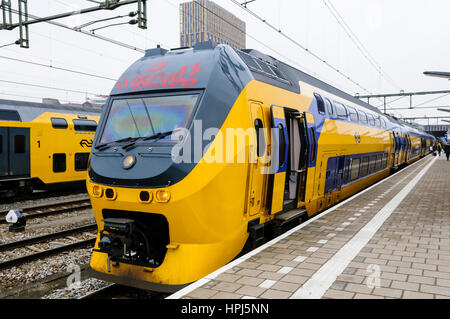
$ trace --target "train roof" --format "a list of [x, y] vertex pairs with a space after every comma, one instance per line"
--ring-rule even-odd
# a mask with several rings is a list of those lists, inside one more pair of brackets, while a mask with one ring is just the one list
[[301, 93], [301, 89], [299, 85], [299, 81], [304, 82], [346, 100], [380, 115], [384, 117], [396, 126], [397, 125], [422, 136], [432, 136], [422, 131], [405, 122], [399, 120], [387, 114], [382, 113], [379, 109], [339, 89], [320, 80], [277, 59], [253, 49], [236, 50], [236, 51], [249, 68], [255, 78], [256, 79], [275, 86], [292, 91], [296, 93]]
[[41, 103], [0, 99], [0, 110], [7, 110], [16, 111], [19, 116], [22, 122], [27, 122], [31, 121], [43, 113], [47, 112], [68, 113], [73, 114], [88, 115], [92, 115], [99, 116], [102, 110], [93, 108], [73, 106], [74, 105], [65, 105], [55, 104]]

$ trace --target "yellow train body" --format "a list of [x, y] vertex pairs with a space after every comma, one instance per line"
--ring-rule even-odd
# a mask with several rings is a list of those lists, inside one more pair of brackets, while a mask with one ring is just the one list
[[[321, 131], [319, 137], [310, 149], [304, 171], [298, 170], [306, 179], [297, 183], [294, 210], [304, 211], [308, 216], [312, 216], [389, 175], [391, 169], [395, 166], [416, 160], [423, 154], [417, 154], [417, 148], [424, 140], [420, 138], [411, 138], [411, 148], [397, 151], [392, 132], [386, 128], [354, 123], [317, 114], [315, 93], [319, 92], [330, 99], [357, 107], [357, 103], [346, 101], [343, 97], [304, 83], [299, 84], [305, 90], [294, 92], [253, 78], [242, 88], [214, 137], [205, 149], [202, 157], [185, 176], [175, 183], [164, 187], [118, 186], [108, 180], [96, 182], [98, 166], [93, 168], [87, 185], [99, 231], [90, 265], [99, 278], [140, 287], [165, 290], [175, 290], [208, 274], [227, 263], [239, 254], [251, 235], [250, 226], [269, 225], [286, 210], [285, 198], [273, 195], [285, 192], [288, 170], [270, 173], [270, 168], [279, 139], [271, 129], [264, 130], [261, 138], [256, 137], [255, 122], [259, 120], [264, 128], [271, 128], [275, 118], [283, 118], [285, 113], [300, 114], [309, 132]], [[161, 214], [167, 221], [169, 238], [162, 264], [154, 266], [133, 264], [105, 253], [101, 245], [102, 239], [108, 235], [105, 225], [105, 211], [127, 212], [128, 218], [134, 213]], [[332, 186], [327, 178], [330, 174], [345, 174], [348, 170], [338, 171], [338, 166], [330, 173], [329, 163], [334, 160], [345, 165], [350, 156], [358, 155], [364, 163], [367, 154], [367, 172], [355, 178], [349, 170], [348, 180], [343, 179], [338, 187]], [[114, 156], [120, 159], [135, 155], [137, 163], [144, 152], [144, 146], [133, 153], [126, 146], [101, 144], [97, 140], [98, 150], [93, 152], [92, 161], [99, 162], [106, 156]], [[157, 199], [160, 190], [169, 196], [166, 202]], [[150, 193], [150, 200], [143, 202], [140, 196], [143, 191]], [[265, 146], [261, 152], [259, 143], [262, 138]], [[114, 150], [102, 152], [102, 147]], [[152, 143], [148, 150], [156, 148]], [[368, 158], [376, 156], [375, 162]], [[349, 165], [358, 162], [352, 159]]]

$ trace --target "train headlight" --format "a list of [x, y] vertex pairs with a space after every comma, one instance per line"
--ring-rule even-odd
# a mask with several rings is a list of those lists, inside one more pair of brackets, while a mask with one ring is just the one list
[[111, 188], [107, 188], [105, 191], [105, 197], [109, 200], [115, 200], [117, 196], [117, 192], [113, 189]]
[[122, 164], [124, 169], [129, 169], [135, 165], [136, 161], [136, 157], [134, 155], [130, 155], [125, 157]]
[[158, 190], [156, 193], [155, 198], [157, 202], [166, 203], [170, 200], [171, 196], [169, 191], [165, 190]]
[[99, 185], [94, 185], [92, 188], [92, 195], [95, 197], [101, 197], [103, 195], [103, 191], [102, 187], [98, 186]]
[[152, 192], [145, 191], [141, 191], [139, 194], [139, 201], [142, 203], [150, 203], [152, 201], [153, 197], [153, 196]]

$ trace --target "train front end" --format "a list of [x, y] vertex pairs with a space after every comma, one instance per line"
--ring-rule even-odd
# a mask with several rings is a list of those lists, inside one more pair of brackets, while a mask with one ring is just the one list
[[114, 88], [102, 115], [92, 152], [87, 185], [99, 231], [90, 264], [98, 278], [127, 285], [163, 291], [174, 291], [189, 283], [199, 279], [228, 262], [240, 252], [248, 237], [247, 224], [242, 214], [245, 205], [246, 183], [247, 165], [243, 163], [229, 163], [225, 160], [211, 160], [220, 141], [216, 137], [227, 128], [243, 128], [252, 126], [244, 87], [252, 80], [252, 75], [231, 47], [204, 44], [192, 49], [166, 51], [160, 48], [150, 50], [124, 73]]

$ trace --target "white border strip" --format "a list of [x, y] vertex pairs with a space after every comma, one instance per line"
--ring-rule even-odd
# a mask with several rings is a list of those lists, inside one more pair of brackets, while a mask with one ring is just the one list
[[[292, 299], [318, 299], [322, 297], [337, 278], [345, 269], [348, 265], [375, 234], [377, 231], [406, 197], [428, 170], [433, 165], [437, 158], [435, 158], [424, 168], [392, 199], [350, 240], [330, 259], [307, 281], [289, 298]], [[397, 184], [408, 178], [413, 173], [410, 173]]]
[[[179, 299], [205, 284], [219, 275], [243, 262], [274, 244], [306, 226], [312, 222], [326, 215], [331, 212], [375, 187], [387, 181], [405, 170], [401, 170], [361, 191], [321, 213], [309, 219], [305, 222], [286, 232], [263, 245], [236, 259], [201, 279], [181, 289], [173, 294], [165, 298], [168, 299]], [[425, 157], [407, 167], [410, 168], [420, 163], [429, 157]]]

